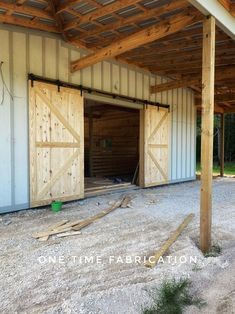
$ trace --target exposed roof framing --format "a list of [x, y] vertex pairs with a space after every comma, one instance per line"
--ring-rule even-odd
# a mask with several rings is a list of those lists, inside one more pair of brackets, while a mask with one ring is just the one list
[[225, 8], [231, 15], [235, 17], [235, 2], [232, 0], [218, 0]]
[[150, 43], [156, 40], [171, 34], [175, 33], [185, 27], [199, 21], [201, 19], [201, 15], [197, 13], [186, 10], [169, 18], [164, 20], [153, 26], [146, 28], [128, 36], [101, 49], [95, 53], [75, 61], [72, 64], [72, 72], [94, 64], [110, 57], [114, 57], [121, 54], [125, 52], [146, 44]]
[[[188, 86], [196, 84], [201, 85], [201, 76], [199, 75], [194, 75], [192, 79], [192, 75], [183, 75], [180, 80], [176, 80], [168, 82], [154, 86], [151, 87], [151, 91], [152, 93], [161, 92], [177, 88], [184, 87], [188, 87]], [[215, 77], [217, 82], [220, 82], [226, 79], [232, 79], [234, 76], [235, 68], [235, 64], [232, 66], [230, 66], [216, 67]]]
[[[0, 0], [0, 22], [61, 34], [64, 40], [78, 47], [87, 49], [87, 56], [79, 60], [74, 60], [72, 64], [73, 70], [77, 70], [113, 56], [120, 61], [135, 65], [156, 74], [162, 75], [169, 78], [169, 82], [150, 88], [153, 93], [180, 87], [192, 87], [199, 95], [201, 91], [202, 55], [202, 24], [203, 14], [191, 4], [192, 0], [60, 0]], [[216, 100], [216, 108], [224, 112], [235, 110], [234, 92], [235, 70], [235, 44], [234, 40], [217, 27], [216, 38], [216, 84], [215, 89], [218, 96]], [[219, 0], [225, 8], [233, 14], [235, 0]]]

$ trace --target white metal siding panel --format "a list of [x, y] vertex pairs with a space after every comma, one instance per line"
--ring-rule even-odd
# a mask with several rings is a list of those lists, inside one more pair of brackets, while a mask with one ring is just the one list
[[172, 136], [171, 137], [171, 146], [172, 150], [171, 157], [171, 180], [174, 180], [174, 182], [177, 178], [177, 136], [177, 113], [177, 89], [173, 90], [173, 101], [171, 109], [172, 115], [172, 128], [171, 132]]
[[27, 67], [26, 58], [26, 35], [21, 33], [14, 33], [13, 36], [13, 85], [12, 92], [14, 96], [14, 170], [15, 182], [14, 186], [15, 190], [15, 204], [21, 204], [27, 202], [28, 196], [28, 127], [28, 121], [27, 98], [27, 80], [26, 71]]
[[192, 127], [191, 133], [192, 131], [191, 135], [192, 147], [194, 147], [194, 151], [192, 148], [191, 153], [191, 163], [192, 161], [191, 170], [191, 176], [194, 177], [195, 177], [196, 165], [196, 108], [194, 105], [195, 101], [193, 96], [191, 93], [192, 114], [192, 119], [191, 117], [192, 124], [191, 129]]
[[57, 49], [56, 40], [54, 39], [48, 38], [44, 38], [46, 39], [42, 42], [44, 43], [43, 50], [44, 55], [43, 56], [44, 71], [44, 76], [51, 78], [55, 78], [57, 75], [57, 65], [58, 67], [57, 60], [57, 53], [58, 53]]
[[118, 65], [114, 64], [112, 64], [112, 78], [113, 76], [112, 85], [112, 92], [118, 94], [120, 94], [120, 67]]
[[144, 74], [143, 87], [143, 98], [147, 100], [150, 100], [149, 85], [150, 87], [150, 79], [148, 74]]
[[0, 191], [0, 211], [27, 207], [28, 201], [28, 117], [27, 74], [32, 73], [54, 79], [58, 79], [106, 91], [128, 96], [165, 103], [171, 105], [171, 131], [170, 146], [171, 156], [169, 166], [170, 182], [176, 182], [195, 178], [195, 125], [196, 119], [193, 94], [190, 90], [181, 89], [150, 95], [149, 88], [150, 84], [166, 82], [164, 78], [151, 75], [145, 71], [114, 61], [105, 61], [71, 74], [69, 68], [70, 61], [86, 55], [83, 50], [79, 51], [73, 47], [66, 44], [54, 35], [2, 25], [0, 29], [1, 40], [0, 61], [4, 61], [3, 71], [6, 82], [14, 96], [14, 101], [11, 101], [9, 95], [5, 95], [4, 105], [0, 107], [0, 124], [1, 138], [0, 142], [1, 156], [0, 168], [1, 172]]
[[143, 74], [141, 73], [137, 73], [136, 82], [137, 90], [136, 97], [142, 99], [143, 99]]
[[[58, 54], [59, 52], [58, 58], [57, 62], [59, 71], [59, 77], [58, 75], [59, 80], [65, 81], [69, 81], [69, 50], [65, 47], [62, 45], [58, 45], [59, 47]], [[59, 63], [58, 61], [59, 59], [60, 61]]]
[[[162, 93], [157, 93], [155, 99], [156, 102], [162, 103]], [[162, 78], [158, 76], [156, 78], [156, 83], [157, 85], [163, 83], [163, 78]]]
[[132, 97], [136, 97], [136, 72], [132, 70], [129, 70], [129, 78], [128, 76], [129, 80], [128, 84], [129, 86], [129, 96]]
[[170, 164], [171, 172], [171, 182], [178, 182], [195, 179], [195, 163], [196, 149], [195, 145], [196, 129], [196, 110], [194, 106], [194, 98], [192, 92], [189, 90], [176, 89], [171, 92], [173, 93], [172, 102], [168, 96], [168, 103], [172, 103], [172, 118], [171, 141], [171, 166]]
[[128, 77], [127, 75], [128, 71], [126, 67], [122, 66], [121, 67], [121, 80], [120, 78], [121, 82], [120, 81], [121, 85], [121, 94], [124, 95], [128, 95], [128, 80], [127, 82]]
[[[1, 175], [0, 186], [0, 206], [10, 206], [12, 202], [12, 184], [11, 186], [12, 178], [12, 169], [11, 169], [13, 157], [11, 153], [11, 148], [13, 141], [12, 136], [12, 132], [14, 131], [11, 127], [11, 119], [12, 103], [9, 95], [6, 92], [4, 98], [4, 103], [0, 107], [0, 154], [1, 158], [0, 163], [0, 171]], [[11, 83], [10, 72], [10, 56], [11, 58], [10, 49], [10, 35], [8, 31], [0, 30], [1, 45], [0, 54], [0, 61], [4, 61], [2, 68], [6, 84], [10, 87]], [[2, 102], [2, 97], [3, 85], [0, 86], [1, 100]]]
[[83, 72], [81, 73], [82, 81], [81, 79], [81, 84], [85, 86], [92, 86], [92, 68], [90, 67], [88, 67], [84, 69], [80, 72]]
[[186, 174], [187, 158], [186, 150], [187, 140], [186, 126], [187, 122], [187, 92], [184, 92], [183, 94], [182, 107], [182, 173], [181, 177], [184, 178], [186, 178]]
[[42, 70], [43, 72], [42, 60], [43, 62], [43, 52], [42, 48], [43, 42], [43, 38], [38, 36], [30, 35], [29, 36], [29, 60], [30, 72], [33, 73], [39, 73], [37, 74], [41, 76], [43, 75]]
[[[155, 76], [151, 76], [150, 79], [150, 83], [151, 85], [155, 85], [156, 83], [156, 77]], [[156, 94], [151, 94], [150, 97], [150, 101], [155, 102], [156, 102]]]

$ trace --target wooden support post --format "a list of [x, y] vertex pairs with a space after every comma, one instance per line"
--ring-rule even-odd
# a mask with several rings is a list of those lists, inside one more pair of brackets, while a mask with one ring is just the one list
[[220, 127], [220, 176], [223, 177], [224, 175], [224, 114], [221, 114]]
[[90, 109], [89, 116], [89, 176], [92, 177], [93, 175], [93, 114], [92, 109]]
[[212, 206], [212, 187], [213, 165], [213, 140], [214, 118], [214, 91], [215, 69], [215, 17], [209, 16], [203, 21], [203, 57], [202, 80], [202, 123], [201, 146], [201, 191], [200, 214], [200, 247], [203, 252], [208, 252], [211, 247], [211, 228]]

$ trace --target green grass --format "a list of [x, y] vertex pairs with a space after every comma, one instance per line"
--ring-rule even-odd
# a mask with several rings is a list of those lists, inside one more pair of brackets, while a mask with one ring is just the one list
[[184, 310], [187, 306], [194, 305], [200, 308], [206, 303], [200, 299], [195, 297], [191, 294], [189, 289], [192, 283], [187, 279], [184, 278], [177, 281], [174, 279], [170, 281], [165, 281], [157, 292], [156, 294], [152, 295], [153, 301], [153, 305], [150, 307], [143, 310], [142, 314], [182, 314]]
[[[235, 175], [235, 162], [231, 162], [229, 163], [225, 163], [224, 174], [227, 175]], [[220, 167], [216, 164], [214, 164], [213, 169], [213, 173], [216, 175], [220, 173]], [[197, 173], [200, 173], [201, 170], [200, 163], [197, 163], [196, 168]]]
[[217, 244], [213, 246], [212, 247], [210, 251], [210, 252], [204, 254], [205, 257], [216, 257], [222, 254], [222, 248]]

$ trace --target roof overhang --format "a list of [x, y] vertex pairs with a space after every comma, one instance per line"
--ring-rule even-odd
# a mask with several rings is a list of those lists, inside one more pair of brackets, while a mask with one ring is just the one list
[[215, 17], [217, 25], [232, 38], [235, 39], [235, 18], [216, 0], [189, 0], [189, 2], [193, 5], [205, 15], [211, 15]]

